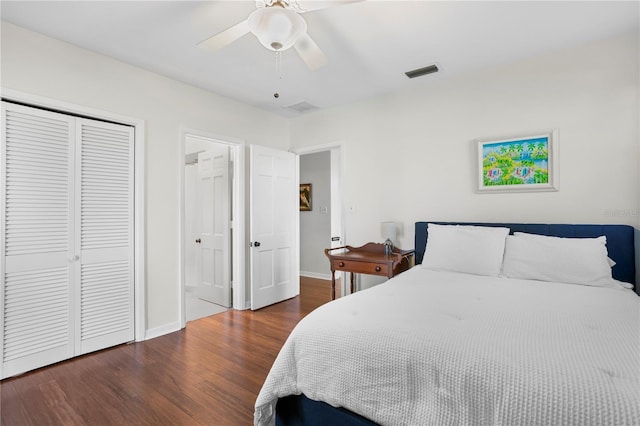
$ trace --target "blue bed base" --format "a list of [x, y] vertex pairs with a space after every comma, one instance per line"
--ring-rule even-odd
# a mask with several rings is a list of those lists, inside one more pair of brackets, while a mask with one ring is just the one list
[[372, 426], [377, 424], [361, 416], [343, 408], [337, 407], [333, 407], [327, 403], [311, 400], [303, 394], [301, 395], [293, 395], [279, 399], [276, 408], [276, 426], [336, 426], [340, 425], [359, 426]]
[[[603, 235], [607, 237], [607, 246], [609, 255], [616, 263], [612, 270], [613, 277], [618, 280], [634, 284], [634, 290], [640, 295], [636, 282], [634, 228], [626, 225], [597, 225], [549, 224], [494, 223], [448, 222], [429, 222], [438, 224], [451, 225], [466, 225], [500, 227], [508, 227], [512, 232], [521, 232], [560, 237], [583, 238], [595, 238]], [[337, 408], [325, 403], [312, 400], [303, 395], [292, 395], [279, 400], [276, 409], [276, 426], [322, 426], [329, 425], [352, 426], [369, 426], [377, 424], [343, 408]], [[415, 222], [415, 258], [416, 264], [422, 263], [428, 236], [427, 227], [428, 222]]]

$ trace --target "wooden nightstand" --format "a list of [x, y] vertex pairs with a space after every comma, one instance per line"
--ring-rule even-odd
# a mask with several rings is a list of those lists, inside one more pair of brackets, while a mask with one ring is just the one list
[[359, 273], [383, 276], [390, 278], [408, 269], [413, 266], [414, 258], [414, 250], [402, 250], [395, 247], [392, 254], [388, 255], [384, 255], [384, 245], [376, 243], [369, 243], [360, 247], [345, 246], [332, 249], [325, 249], [325, 255], [329, 258], [332, 277], [332, 300], [335, 300], [335, 271], [341, 271], [350, 272], [350, 283], [351, 293], [355, 292], [355, 285], [354, 274]]

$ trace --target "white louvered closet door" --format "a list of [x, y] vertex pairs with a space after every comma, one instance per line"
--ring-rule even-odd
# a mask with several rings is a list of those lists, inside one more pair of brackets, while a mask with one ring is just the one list
[[6, 377], [66, 359], [74, 355], [73, 284], [74, 268], [73, 262], [74, 248], [73, 234], [74, 138], [73, 118], [63, 115], [15, 105], [9, 105], [2, 102], [2, 209], [3, 237], [0, 246], [2, 250], [2, 302], [0, 306], [3, 321], [0, 347], [2, 355], [1, 378]]
[[76, 179], [76, 244], [79, 249], [79, 274], [80, 292], [78, 300], [77, 339], [80, 354], [82, 354], [129, 341], [134, 340], [133, 244], [133, 128], [126, 126], [85, 119], [78, 119], [76, 130], [79, 142], [76, 152], [79, 167]]
[[2, 270], [1, 277], [0, 378], [8, 377], [81, 354], [134, 340], [133, 249], [133, 131], [131, 127], [80, 118], [2, 102], [1, 200], [2, 237], [0, 243]]

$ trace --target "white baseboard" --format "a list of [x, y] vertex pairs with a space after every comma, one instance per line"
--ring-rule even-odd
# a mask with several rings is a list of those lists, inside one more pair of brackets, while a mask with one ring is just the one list
[[167, 324], [151, 329], [147, 329], [145, 333], [145, 340], [153, 339], [154, 338], [177, 331], [181, 329], [179, 321], [173, 323]]
[[306, 277], [319, 279], [326, 280], [331, 280], [331, 274], [324, 274], [313, 272], [304, 271], [300, 271], [300, 275]]

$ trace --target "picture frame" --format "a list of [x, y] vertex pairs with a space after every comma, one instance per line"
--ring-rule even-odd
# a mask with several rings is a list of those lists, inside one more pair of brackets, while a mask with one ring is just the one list
[[300, 211], [312, 211], [312, 183], [306, 183], [304, 184], [300, 184]]
[[512, 137], [477, 139], [477, 173], [478, 185], [476, 190], [480, 193], [559, 191], [558, 174], [558, 143], [557, 130]]

